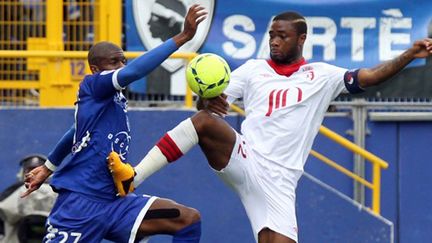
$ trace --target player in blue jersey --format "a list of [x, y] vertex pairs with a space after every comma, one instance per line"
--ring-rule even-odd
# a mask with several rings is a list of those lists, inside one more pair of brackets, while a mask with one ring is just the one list
[[[201, 231], [200, 215], [196, 209], [181, 205], [171, 200], [144, 195], [129, 194], [124, 197], [118, 197], [111, 173], [107, 167], [107, 156], [114, 151], [123, 161], [127, 160], [129, 144], [131, 138], [127, 112], [127, 101], [120, 91], [132, 82], [143, 77], [159, 65], [181, 46], [193, 38], [199, 25], [208, 15], [200, 5], [192, 5], [185, 18], [183, 31], [154, 49], [136, 59], [126, 66], [126, 59], [121, 48], [109, 42], [96, 43], [88, 52], [88, 61], [93, 74], [86, 76], [80, 85], [76, 105], [74, 125], [61, 139], [44, 165], [36, 168], [26, 175], [26, 185], [28, 189], [22, 196], [26, 196], [37, 189], [54, 171], [51, 182], [52, 187], [58, 192], [58, 198], [47, 220], [47, 233], [43, 242], [100, 242], [103, 238], [116, 242], [135, 242], [153, 234], [173, 234], [173, 242], [199, 242]], [[123, 184], [126, 191], [122, 195], [130, 192], [132, 180]], [[130, 175], [115, 174], [116, 167], [112, 165], [113, 175], [121, 177]], [[71, 159], [59, 164], [71, 152]]]

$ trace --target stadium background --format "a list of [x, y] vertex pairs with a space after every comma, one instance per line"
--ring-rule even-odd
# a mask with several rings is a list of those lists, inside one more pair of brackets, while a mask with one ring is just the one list
[[[387, 84], [370, 90], [365, 94], [353, 98], [341, 97], [334, 103], [324, 122], [325, 126], [389, 162], [389, 168], [382, 171], [381, 186], [381, 216], [377, 217], [367, 209], [372, 203], [371, 191], [313, 157], [309, 158], [306, 168], [308, 175], [301, 180], [298, 191], [300, 242], [427, 242], [431, 240], [432, 213], [430, 208], [432, 196], [428, 189], [431, 185], [428, 173], [431, 169], [429, 139], [432, 135], [431, 118], [431, 63], [427, 60], [415, 62]], [[189, 1], [162, 0], [154, 1], [48, 1], [1, 1], [0, 6], [0, 95], [2, 107], [0, 111], [0, 143], [2, 150], [0, 169], [1, 178], [0, 189], [4, 188], [15, 180], [14, 176], [18, 168], [17, 162], [23, 155], [36, 152], [47, 153], [72, 122], [74, 94], [79, 81], [87, 71], [83, 52], [95, 41], [107, 39], [120, 44], [128, 51], [144, 51], [173, 33], [181, 26], [174, 16], [165, 16], [154, 9], [156, 3], [181, 15]], [[416, 0], [413, 5], [405, 1], [301, 1], [198, 1], [209, 7], [211, 18], [199, 34], [197, 41], [181, 52], [214, 52], [225, 57], [233, 69], [249, 58], [266, 57], [266, 30], [272, 16], [283, 9], [299, 11], [308, 18], [310, 46], [304, 49], [309, 61], [323, 61], [349, 68], [375, 65], [408, 47], [412, 41], [430, 35], [431, 21], [429, 1]], [[235, 195], [212, 174], [198, 148], [175, 164], [153, 176], [138, 192], [170, 197], [199, 209], [204, 219], [203, 242], [252, 242], [252, 236], [244, 211]], [[161, 134], [194, 112], [185, 101], [186, 86], [184, 82], [183, 60], [172, 60], [126, 91], [131, 101], [131, 120], [134, 143], [131, 148], [131, 161], [138, 161]], [[322, 152], [350, 170], [370, 180], [372, 176], [372, 165], [320, 134], [314, 143], [314, 150]], [[66, 54], [48, 57], [27, 51], [18, 55], [18, 50], [59, 51]], [[234, 113], [227, 119], [238, 130], [242, 117]], [[166, 238], [158, 237], [153, 242], [168, 242]], [[168, 31], [156, 31], [164, 26]], [[74, 54], [81, 58], [69, 59]], [[16, 50], [14, 55], [6, 52]]]

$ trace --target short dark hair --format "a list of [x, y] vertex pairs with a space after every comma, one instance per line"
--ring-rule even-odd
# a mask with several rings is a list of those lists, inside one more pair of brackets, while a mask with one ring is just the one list
[[289, 21], [293, 21], [293, 25], [295, 28], [297, 32], [297, 34], [306, 34], [307, 32], [307, 27], [306, 20], [303, 16], [296, 12], [290, 11], [286, 12], [284, 12], [280, 14], [279, 14], [273, 18], [273, 21], [282, 20]]
[[90, 48], [87, 56], [88, 62], [91, 65], [98, 65], [103, 58], [105, 58], [104, 54], [114, 50], [121, 50], [121, 48], [115, 44], [107, 41], [103, 41], [97, 43]]

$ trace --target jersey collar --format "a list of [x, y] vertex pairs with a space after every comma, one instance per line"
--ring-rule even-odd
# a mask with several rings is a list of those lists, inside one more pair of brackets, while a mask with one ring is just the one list
[[298, 71], [301, 66], [305, 64], [306, 64], [304, 57], [297, 62], [287, 65], [283, 64], [279, 64], [275, 62], [271, 59], [268, 59], [267, 62], [274, 70], [277, 74], [287, 76], [287, 77], [291, 76], [294, 72]]

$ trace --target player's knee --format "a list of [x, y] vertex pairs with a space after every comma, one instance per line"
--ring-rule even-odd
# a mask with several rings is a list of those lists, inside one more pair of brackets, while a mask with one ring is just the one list
[[198, 211], [196, 209], [192, 208], [188, 208], [186, 207], [182, 213], [183, 223], [182, 227], [173, 234], [173, 243], [181, 242], [185, 242], [196, 243], [200, 242], [201, 234], [201, 224], [200, 215]]
[[206, 111], [202, 110], [198, 112], [197, 112], [191, 119], [196, 131], [199, 135], [201, 135], [206, 132], [210, 131], [214, 131], [219, 118], [213, 115]]
[[185, 208], [182, 213], [182, 224], [185, 226], [193, 224], [201, 220], [201, 216], [198, 210], [194, 208], [186, 207]]

